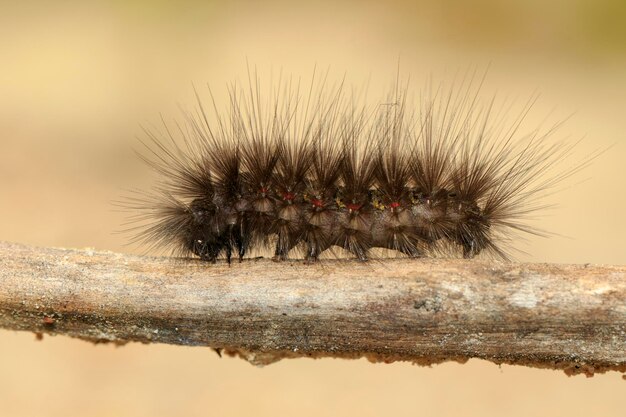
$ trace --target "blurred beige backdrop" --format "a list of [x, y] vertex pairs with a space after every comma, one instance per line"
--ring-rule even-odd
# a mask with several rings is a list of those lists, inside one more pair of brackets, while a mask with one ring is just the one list
[[[177, 103], [192, 104], [192, 82], [199, 86], [209, 81], [218, 92], [225, 83], [246, 78], [246, 61], [266, 74], [279, 71], [309, 78], [315, 64], [359, 87], [369, 79], [370, 90], [381, 91], [394, 80], [398, 64], [417, 89], [430, 77], [444, 81], [469, 68], [490, 69], [483, 93], [525, 100], [535, 92], [541, 93], [528, 124], [561, 120], [573, 114], [558, 134], [584, 140], [577, 150], [580, 156], [614, 145], [583, 172], [565, 183], [556, 198], [559, 206], [535, 223], [562, 236], [530, 240], [519, 247], [527, 251], [522, 261], [626, 264], [622, 241], [626, 235], [626, 200], [623, 183], [626, 152], [626, 4], [622, 1], [540, 0], [431, 1], [407, 2], [292, 2], [288, 1], [150, 2], [0, 2], [0, 239], [32, 244], [139, 252], [140, 248], [125, 246], [127, 237], [113, 233], [125, 218], [110, 205], [124, 189], [149, 184], [148, 171], [133, 154], [140, 123], [158, 122], [159, 112], [175, 117]], [[583, 415], [622, 416], [626, 382], [617, 374], [569, 378], [557, 372], [494, 365], [477, 361], [423, 368], [407, 364], [373, 365], [365, 361], [293, 360], [258, 369], [236, 359], [220, 359], [207, 348], [133, 345], [117, 348], [50, 336], [37, 343], [33, 335], [0, 331], [0, 416], [52, 416], [349, 415], [534, 416]]]

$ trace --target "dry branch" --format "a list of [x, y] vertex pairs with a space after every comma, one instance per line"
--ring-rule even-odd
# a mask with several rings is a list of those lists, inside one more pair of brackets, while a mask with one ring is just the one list
[[299, 261], [276, 263], [266, 260], [252, 260], [229, 267], [222, 262], [215, 265], [192, 261], [136, 256], [87, 250], [43, 249], [0, 242], [0, 328], [67, 335], [93, 341], [123, 343], [130, 341], [209, 346], [260, 365], [291, 357], [366, 357], [373, 361], [405, 360], [425, 364], [481, 358], [497, 363], [517, 364], [589, 374], [611, 370], [626, 372], [626, 266], [608, 266], [529, 264], [509, 264], [472, 260], [429, 259], [425, 260], [394, 259], [359, 263], [352, 261], [330, 261], [308, 266]]

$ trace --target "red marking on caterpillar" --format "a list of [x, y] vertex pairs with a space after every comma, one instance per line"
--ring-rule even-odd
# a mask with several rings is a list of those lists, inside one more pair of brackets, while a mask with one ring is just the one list
[[310, 201], [313, 206], [314, 207], [319, 208], [323, 208], [324, 206], [323, 202], [321, 200], [315, 199], [311, 199]]
[[478, 99], [478, 90], [469, 83], [447, 92], [426, 93], [417, 105], [407, 103], [407, 94], [398, 89], [379, 105], [369, 106], [347, 96], [342, 87], [311, 86], [305, 95], [292, 82], [282, 83], [264, 98], [257, 79], [246, 92], [230, 87], [228, 105], [221, 109], [213, 98], [213, 112], [207, 111], [196, 93], [198, 108], [193, 112], [183, 112], [183, 120], [172, 126], [164, 121], [161, 131], [145, 129], [147, 154], [142, 157], [161, 177], [154, 190], [127, 200], [126, 206], [138, 211], [135, 240], [151, 246], [169, 246], [177, 255], [193, 255], [212, 262], [224, 256], [229, 262], [234, 253], [241, 261], [251, 249], [272, 245], [275, 259], [282, 261], [299, 249], [306, 260], [314, 260], [333, 246], [341, 247], [361, 260], [367, 260], [372, 247], [397, 251], [410, 257], [463, 255], [467, 259], [483, 253], [502, 259], [510, 258], [505, 246], [519, 233], [543, 234], [526, 223], [527, 217], [543, 207], [539, 198], [560, 181], [586, 166], [597, 154], [571, 168], [559, 171], [553, 167], [570, 153], [574, 145], [553, 142], [549, 139], [556, 126], [544, 132], [537, 128], [522, 134], [522, 125], [533, 100], [507, 125], [492, 101], [483, 106]]

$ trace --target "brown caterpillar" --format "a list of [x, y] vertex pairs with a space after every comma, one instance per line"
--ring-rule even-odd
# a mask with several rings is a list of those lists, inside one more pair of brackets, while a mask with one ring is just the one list
[[162, 129], [145, 129], [147, 154], [141, 157], [158, 172], [160, 179], [154, 190], [132, 198], [125, 205], [139, 211], [134, 220], [135, 240], [151, 246], [169, 246], [175, 254], [215, 262], [219, 257], [243, 259], [251, 249], [271, 246], [276, 260], [284, 260], [298, 250], [310, 262], [332, 247], [341, 247], [360, 260], [367, 261], [371, 248], [385, 248], [412, 257], [461, 255], [467, 259], [483, 253], [502, 259], [510, 258], [506, 247], [516, 232], [542, 234], [525, 223], [528, 215], [542, 208], [540, 197], [565, 177], [582, 168], [590, 160], [540, 179], [539, 175], [569, 154], [574, 146], [548, 140], [554, 129], [519, 132], [532, 103], [532, 99], [509, 126], [505, 122], [506, 113], [497, 112], [493, 100], [483, 106], [478, 101], [478, 89], [467, 83], [451, 90], [424, 94], [416, 107], [408, 102], [406, 88], [396, 88], [380, 104], [369, 106], [345, 93], [343, 85], [328, 88], [325, 81], [313, 82], [305, 94], [292, 81], [282, 82], [266, 97], [261, 93], [260, 83], [256, 77], [245, 91], [231, 85], [227, 110], [222, 112], [213, 98], [213, 112], [208, 112], [199, 97], [196, 111], [183, 111], [183, 120], [171, 126], [163, 120]]

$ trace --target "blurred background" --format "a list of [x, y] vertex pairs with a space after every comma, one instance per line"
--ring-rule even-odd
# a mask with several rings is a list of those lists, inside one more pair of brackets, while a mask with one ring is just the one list
[[[626, 235], [624, 179], [626, 148], [626, 4], [623, 0], [393, 1], [323, 1], [299, 2], [270, 0], [185, 2], [148, 1], [74, 2], [0, 2], [0, 239], [42, 246], [83, 247], [137, 253], [142, 249], [125, 245], [129, 237], [114, 233], [126, 217], [110, 205], [126, 189], [150, 184], [149, 170], [134, 156], [141, 123], [159, 122], [159, 113], [177, 117], [177, 104], [194, 104], [192, 82], [208, 97], [202, 86], [209, 82], [219, 98], [227, 82], [246, 79], [247, 61], [262, 74], [282, 72], [307, 79], [316, 65], [357, 88], [368, 82], [374, 97], [392, 84], [398, 67], [417, 90], [430, 78], [445, 81], [470, 68], [490, 69], [482, 93], [526, 101], [535, 91], [541, 96], [525, 126], [569, 118], [557, 135], [583, 141], [576, 149], [579, 156], [613, 146], [585, 170], [564, 183], [556, 197], [559, 206], [534, 223], [559, 235], [548, 239], [531, 239], [521, 245], [523, 261], [626, 264], [623, 239]], [[559, 372], [496, 365], [474, 360], [465, 365], [447, 364], [424, 368], [401, 363], [372, 365], [363, 360], [289, 360], [260, 369], [237, 359], [219, 359], [210, 349], [134, 344], [119, 348], [51, 336], [38, 343], [33, 334], [0, 331], [0, 416], [83, 416], [318, 415], [559, 416], [623, 416], [624, 382], [619, 374], [569, 378]]]

